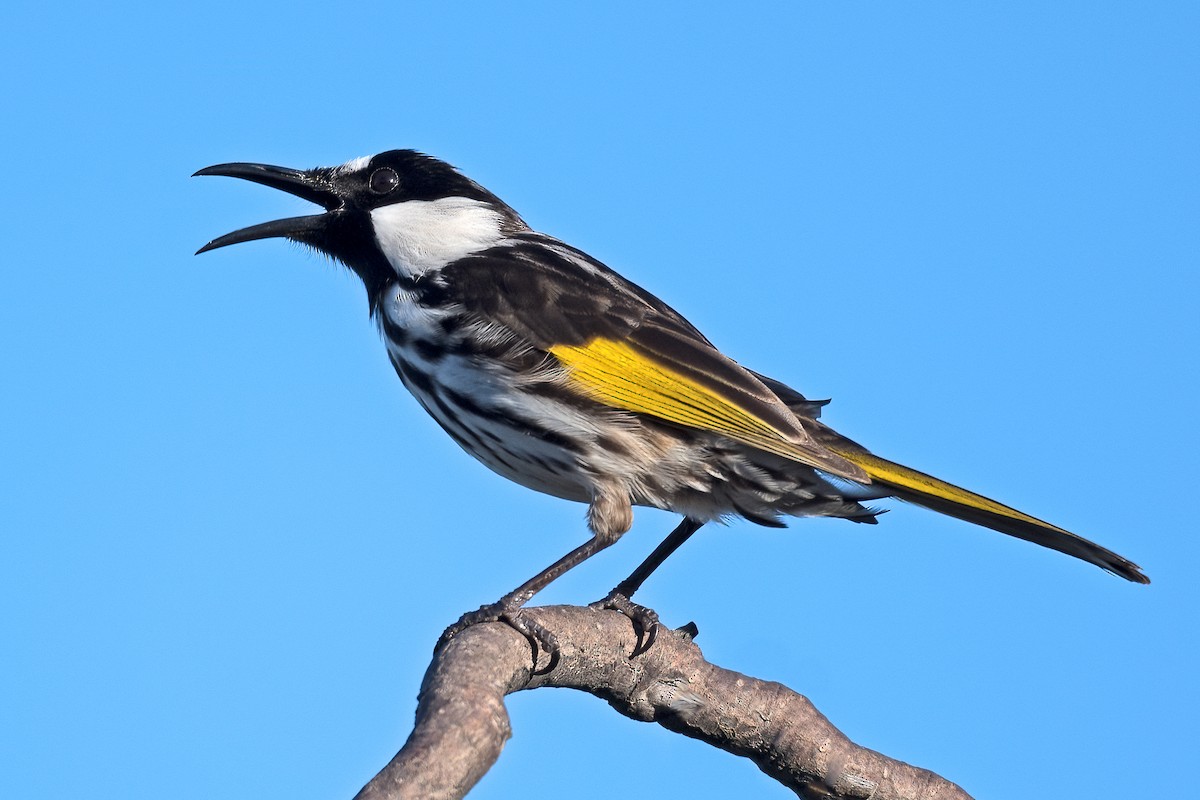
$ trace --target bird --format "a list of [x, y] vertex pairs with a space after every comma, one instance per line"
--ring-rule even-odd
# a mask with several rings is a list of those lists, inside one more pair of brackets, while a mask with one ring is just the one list
[[528, 636], [549, 638], [549, 633], [522, 619], [519, 609], [554, 579], [617, 541], [632, 526], [634, 506], [659, 508], [682, 515], [679, 525], [604, 601], [632, 616], [653, 614], [629, 600], [651, 573], [706, 523], [739, 518], [768, 527], [784, 527], [783, 517], [833, 517], [870, 525], [878, 520], [871, 501], [892, 497], [1073, 556], [1137, 584], [1150, 580], [1135, 563], [1087, 539], [977, 493], [876, 455], [820, 420], [824, 404], [731, 359], [672, 307], [596, 259], [563, 241], [532, 229], [511, 206], [445, 161], [411, 149], [398, 149], [328, 167], [297, 169], [241, 161], [202, 168], [195, 175], [239, 178], [280, 190], [320, 206], [324, 211], [245, 227], [207, 242], [196, 254], [259, 239], [281, 238], [307, 246], [345, 265], [360, 278], [392, 366], [418, 403], [461, 448], [500, 475], [533, 490], [585, 504], [589, 539], [503, 597], [464, 616], [442, 639], [480, 621], [504, 620]]

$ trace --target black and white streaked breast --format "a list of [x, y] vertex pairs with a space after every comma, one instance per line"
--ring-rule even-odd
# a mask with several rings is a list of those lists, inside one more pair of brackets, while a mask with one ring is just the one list
[[580, 462], [589, 443], [579, 439], [580, 422], [586, 422], [586, 415], [550, 388], [560, 381], [555, 368], [503, 330], [491, 330], [468, 318], [452, 304], [440, 305], [441, 291], [397, 283], [389, 287], [377, 310], [390, 360], [404, 384], [422, 406], [462, 448], [496, 472], [528, 488], [583, 503], [591, 499], [590, 483], [580, 470]]

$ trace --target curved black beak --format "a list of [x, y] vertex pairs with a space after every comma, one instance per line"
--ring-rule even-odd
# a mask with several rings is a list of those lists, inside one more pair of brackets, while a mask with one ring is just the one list
[[[244, 179], [281, 190], [324, 207], [328, 213], [343, 206], [343, 200], [335, 191], [329, 180], [327, 171], [321, 170], [304, 171], [263, 164], [239, 162], [215, 165], [197, 171], [193, 176], [224, 176]], [[306, 243], [323, 229], [327, 221], [324, 213], [278, 220], [244, 228], [214, 239], [198, 250], [197, 254], [233, 244], [267, 238], [282, 237]]]

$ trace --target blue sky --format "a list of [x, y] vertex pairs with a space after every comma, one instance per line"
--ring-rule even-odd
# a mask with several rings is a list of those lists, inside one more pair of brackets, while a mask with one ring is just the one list
[[[419, 682], [438, 632], [462, 612], [496, 598], [584, 538], [582, 508], [507, 484], [459, 451], [403, 391], [367, 318], [363, 290], [345, 270], [278, 240], [192, 256], [213, 235], [306, 209], [301, 201], [238, 181], [187, 177], [204, 165], [240, 159], [309, 167], [403, 146], [445, 157], [504, 198], [537, 227], [585, 249], [676, 306], [732, 356], [815, 397], [834, 397], [825, 420], [884, 455], [974, 488], [1095, 539], [1142, 564], [1155, 584], [1139, 588], [1055, 553], [906, 506], [871, 527], [803, 520], [780, 532], [739, 524], [704, 531], [652, 579], [641, 597], [674, 626], [695, 619], [704, 653], [717, 664], [795, 687], [859, 743], [944, 774], [979, 797], [1171, 797], [1197, 740], [1196, 422], [1200, 200], [1198, 9], [1191, 3], [821, 4], [614, 4], [584, 11], [555, 4], [322, 4], [84, 5], [10, 11], [0, 35], [5, 190], [0, 197], [6, 247], [0, 366], [0, 796], [122, 798], [349, 797], [395, 752], [408, 732]], [[624, 717], [583, 694], [541, 691], [511, 698], [515, 737], [472, 797], [500, 798], [569, 785], [572, 798], [789, 796], [746, 762]], [[599, 597], [651, 549], [675, 520], [643, 509], [622, 542], [554, 585], [543, 601], [582, 603]]]

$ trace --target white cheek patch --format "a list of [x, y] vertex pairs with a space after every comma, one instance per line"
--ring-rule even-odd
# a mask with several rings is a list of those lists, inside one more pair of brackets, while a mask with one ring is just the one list
[[436, 270], [450, 262], [495, 245], [503, 239], [501, 232], [502, 217], [483, 202], [461, 197], [453, 197], [429, 201], [411, 201], [382, 206], [371, 211], [372, 225], [380, 248], [397, 274], [406, 277], [419, 276], [432, 269]]

